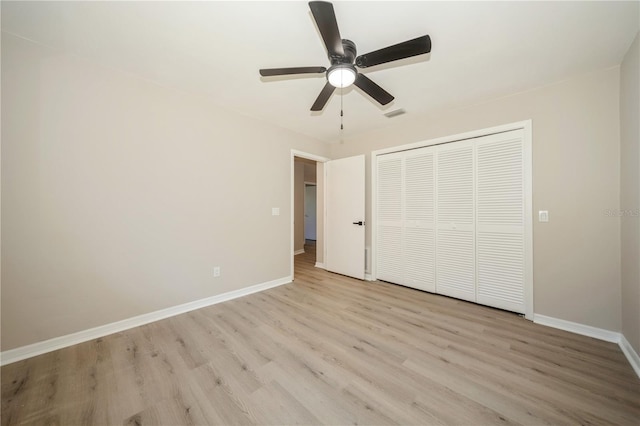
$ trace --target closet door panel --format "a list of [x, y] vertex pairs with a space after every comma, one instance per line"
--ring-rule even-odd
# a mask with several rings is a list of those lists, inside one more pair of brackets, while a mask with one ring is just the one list
[[377, 253], [376, 257], [377, 273], [377, 279], [402, 284], [404, 280], [404, 273], [402, 215], [403, 169], [403, 153], [397, 153], [379, 157], [377, 165], [377, 177], [378, 181], [377, 190]]
[[437, 242], [438, 247], [437, 252], [437, 293], [462, 299], [471, 301], [475, 301], [475, 267], [474, 244], [474, 236], [473, 231], [438, 229]]
[[435, 293], [435, 153], [435, 149], [430, 147], [409, 151], [405, 155], [404, 183], [404, 225], [405, 285]]
[[475, 285], [475, 243], [474, 180], [474, 149], [472, 140], [439, 146], [437, 151], [436, 190], [437, 233], [436, 238], [436, 266], [437, 274], [436, 291], [442, 294], [472, 301], [476, 300]]
[[477, 142], [477, 179], [476, 183], [477, 201], [477, 301], [483, 304], [522, 313], [525, 313], [525, 286], [524, 191], [523, 138], [521, 130], [484, 137]]
[[415, 288], [431, 292], [435, 292], [435, 234], [433, 229], [419, 228], [405, 228], [405, 285]]
[[435, 153], [433, 148], [424, 148], [407, 153], [405, 160], [405, 220], [411, 223], [420, 222], [421, 225], [433, 227], [435, 216], [435, 183], [434, 179], [435, 169]]
[[378, 228], [378, 242], [379, 248], [377, 252], [377, 279], [399, 284], [403, 284], [404, 280], [404, 266], [402, 236], [402, 232], [401, 228], [394, 226], [388, 226], [380, 225]]
[[523, 236], [516, 233], [490, 232], [478, 232], [477, 239], [477, 261], [478, 303], [505, 309], [516, 312], [524, 313], [524, 243]]

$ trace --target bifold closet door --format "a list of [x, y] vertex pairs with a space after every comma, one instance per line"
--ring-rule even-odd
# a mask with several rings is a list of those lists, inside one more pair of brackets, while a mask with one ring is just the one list
[[436, 292], [435, 275], [436, 244], [435, 237], [435, 148], [431, 147], [407, 151], [404, 158], [403, 226], [404, 280], [403, 284], [415, 288], [432, 292]]
[[476, 141], [476, 210], [477, 302], [483, 304], [525, 314], [525, 212], [524, 163], [523, 134], [522, 129], [484, 137]]
[[377, 279], [403, 285], [404, 277], [402, 214], [403, 184], [403, 152], [379, 156], [377, 163], [377, 224], [375, 232], [377, 232], [377, 253], [376, 257], [377, 273]]
[[430, 147], [382, 156], [378, 159], [377, 168], [378, 185], [377, 196], [377, 278], [383, 280], [428, 291], [435, 292], [435, 186], [434, 178], [435, 166], [435, 148]]
[[473, 141], [463, 141], [437, 146], [437, 205], [436, 267], [437, 275], [436, 292], [442, 294], [470, 301], [476, 301], [475, 282], [475, 225], [474, 198], [474, 150]]
[[526, 313], [527, 248], [525, 218], [526, 193], [524, 130], [516, 130], [472, 139], [381, 155], [377, 159], [377, 194], [376, 262], [378, 279], [520, 313]]

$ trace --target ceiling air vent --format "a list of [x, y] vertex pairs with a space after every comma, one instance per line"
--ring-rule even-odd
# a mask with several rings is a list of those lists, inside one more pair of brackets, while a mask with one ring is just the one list
[[392, 118], [401, 115], [405, 114], [407, 112], [403, 109], [396, 109], [398, 110], [391, 111], [387, 113], [383, 114], [388, 118]]

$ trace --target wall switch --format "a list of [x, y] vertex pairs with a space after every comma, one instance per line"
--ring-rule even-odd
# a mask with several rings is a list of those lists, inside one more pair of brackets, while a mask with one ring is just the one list
[[221, 270], [219, 266], [215, 266], [217, 267], [214, 267], [214, 277], [219, 277], [221, 273]]
[[280, 214], [280, 209], [276, 207], [273, 207], [272, 210], [272, 215], [275, 216], [279, 216]]
[[540, 210], [539, 213], [539, 222], [549, 222], [549, 212], [547, 211]]

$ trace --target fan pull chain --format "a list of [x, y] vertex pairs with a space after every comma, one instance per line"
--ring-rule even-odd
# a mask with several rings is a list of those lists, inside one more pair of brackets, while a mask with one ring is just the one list
[[341, 80], [340, 89], [340, 143], [343, 144], [344, 142], [344, 134], [343, 115], [344, 117], [343, 108], [343, 99], [344, 85], [342, 80], [344, 76], [341, 72], [340, 76]]
[[343, 137], [344, 133], [343, 118], [344, 114], [343, 113], [343, 87], [341, 87], [340, 90], [340, 99], [341, 103], [340, 118], [340, 142], [342, 143], [344, 142]]

